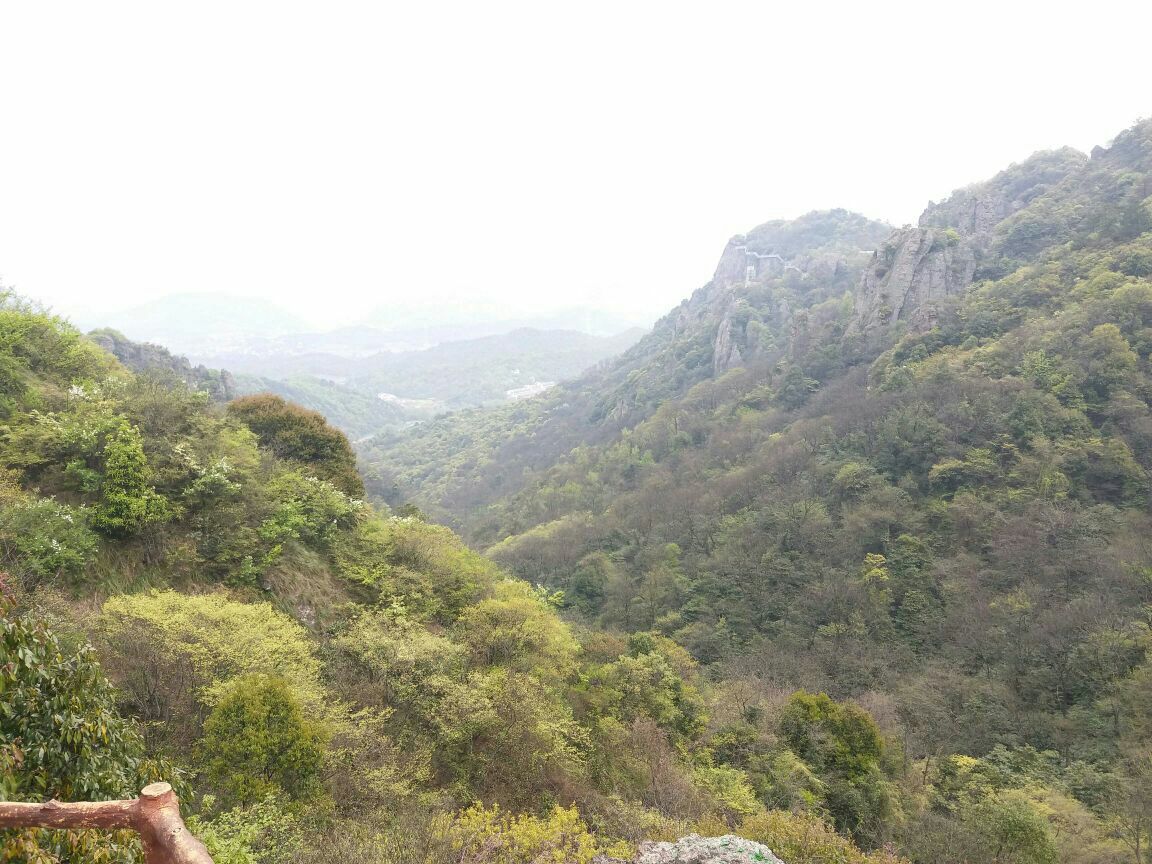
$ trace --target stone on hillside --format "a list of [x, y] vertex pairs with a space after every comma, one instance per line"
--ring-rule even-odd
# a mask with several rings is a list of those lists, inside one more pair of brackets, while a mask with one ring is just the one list
[[[732, 835], [707, 838], [692, 834], [673, 843], [663, 842], [647, 842], [642, 844], [634, 864], [749, 864], [756, 861], [765, 864], [783, 864], [767, 846]], [[611, 864], [611, 859], [604, 859], [604, 864]]]

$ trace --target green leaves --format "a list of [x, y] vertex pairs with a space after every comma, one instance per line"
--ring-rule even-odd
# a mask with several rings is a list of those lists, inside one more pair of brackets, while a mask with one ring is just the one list
[[286, 680], [276, 676], [252, 675], [234, 679], [205, 723], [199, 751], [205, 766], [204, 774], [209, 786], [217, 792], [225, 806], [250, 806], [274, 794], [297, 799], [308, 799], [320, 793], [320, 773], [328, 735], [320, 724], [306, 717], [301, 703]]
[[[115, 706], [115, 692], [104, 677], [90, 646], [68, 644], [42, 618], [30, 613], [18, 613], [8, 600], [0, 598], [0, 797], [5, 800], [101, 800], [134, 796], [142, 786], [158, 778], [156, 765], [145, 758], [143, 744], [133, 725], [120, 717]], [[100, 860], [131, 854], [114, 835], [96, 832], [0, 832], [0, 857], [30, 855], [38, 848]], [[166, 780], [177, 779], [168, 768]]]
[[137, 533], [147, 524], [167, 520], [171, 512], [167, 502], [149, 483], [149, 469], [139, 431], [122, 417], [113, 426], [106, 439], [103, 452], [104, 474], [100, 489], [100, 503], [93, 509], [92, 523], [97, 530], [114, 537], [128, 536]]

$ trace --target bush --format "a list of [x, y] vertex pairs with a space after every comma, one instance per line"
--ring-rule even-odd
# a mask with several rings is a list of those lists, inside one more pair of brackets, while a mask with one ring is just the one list
[[314, 798], [320, 790], [319, 777], [328, 736], [320, 725], [305, 717], [301, 704], [284, 678], [250, 674], [233, 681], [204, 724], [204, 735], [199, 748], [206, 778], [226, 806], [250, 806], [270, 796], [283, 795], [297, 799]]
[[328, 714], [327, 699], [319, 678], [320, 666], [304, 628], [268, 604], [241, 604], [219, 594], [189, 596], [170, 591], [112, 597], [104, 605], [99, 623], [109, 671], [125, 693], [130, 710], [161, 733], [158, 743], [187, 752], [199, 734], [206, 711], [220, 702], [234, 678], [251, 674], [277, 675], [289, 682], [296, 698], [311, 712]]
[[903, 859], [888, 850], [866, 853], [855, 846], [852, 841], [836, 833], [834, 829], [815, 815], [782, 811], [771, 811], [749, 817], [740, 824], [736, 832], [739, 836], [762, 843], [787, 864], [906, 864]]
[[65, 578], [73, 579], [79, 576], [97, 549], [98, 538], [87, 526], [88, 512], [83, 508], [71, 507], [51, 499], [39, 498], [13, 490], [0, 489], [0, 553], [3, 563], [27, 590]]
[[[459, 861], [475, 864], [588, 864], [601, 851], [575, 808], [555, 807], [548, 817], [542, 818], [527, 814], [516, 815], [504, 814], [496, 807], [489, 809], [477, 804], [459, 814], [444, 826], [443, 831], [459, 854]], [[613, 854], [626, 854], [625, 848], [607, 850]]]
[[116, 537], [133, 535], [147, 524], [168, 519], [170, 512], [167, 502], [148, 484], [148, 468], [140, 432], [126, 420], [121, 419], [108, 433], [103, 452], [104, 472], [100, 486], [101, 498], [93, 513], [92, 521], [93, 527], [105, 534]]
[[[17, 614], [10, 600], [0, 596], [0, 751], [0, 800], [99, 800], [134, 797], [142, 786], [159, 778], [162, 768], [168, 780], [175, 780], [170, 768], [145, 760], [143, 742], [132, 724], [120, 717], [115, 708], [115, 694], [96, 661], [93, 649], [86, 644], [70, 645], [57, 634], [43, 618], [31, 613]], [[51, 861], [55, 855], [71, 861], [99, 861], [130, 860], [137, 846], [133, 835], [124, 832], [0, 830], [0, 861]]]
[[320, 413], [303, 408], [272, 394], [265, 393], [236, 399], [228, 407], [228, 413], [250, 428], [257, 436], [261, 446], [271, 451], [278, 457], [307, 467], [319, 478], [328, 481], [348, 495], [357, 498], [364, 497], [363, 483], [357, 471], [355, 454], [345, 435], [330, 425]]

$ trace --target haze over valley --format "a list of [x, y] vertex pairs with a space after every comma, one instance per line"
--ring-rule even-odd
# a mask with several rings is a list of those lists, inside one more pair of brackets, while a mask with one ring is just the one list
[[155, 864], [1150, 864], [1152, 813], [1152, 112], [1146, 88], [1152, 8], [1103, 1], [1069, 14], [1048, 4], [578, 4], [120, 4], [0, 6], [0, 711], [0, 862]]

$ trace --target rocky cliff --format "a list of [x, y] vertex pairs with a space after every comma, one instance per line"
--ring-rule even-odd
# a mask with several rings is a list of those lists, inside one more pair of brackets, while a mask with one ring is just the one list
[[232, 375], [226, 370], [210, 369], [201, 365], [193, 366], [187, 358], [172, 354], [167, 348], [149, 343], [141, 343], [130, 340], [116, 330], [106, 328], [89, 332], [88, 337], [102, 348], [112, 354], [125, 366], [137, 374], [159, 373], [173, 375], [193, 389], [208, 393], [213, 401], [224, 402], [229, 401], [237, 395], [237, 387]]
[[935, 322], [939, 302], [967, 290], [979, 266], [999, 246], [1005, 222], [1083, 167], [1088, 157], [1073, 149], [1041, 152], [982, 183], [958, 190], [942, 203], [931, 203], [921, 216], [918, 225], [899, 229], [875, 251], [855, 290], [855, 310], [851, 329], [857, 331], [902, 320], [915, 330], [929, 329]]
[[690, 301], [688, 308], [705, 306], [715, 322], [712, 343], [712, 371], [715, 376], [745, 364], [755, 355], [758, 346], [747, 337], [746, 322], [753, 317], [780, 333], [787, 329], [794, 307], [802, 308], [836, 294], [837, 286], [856, 275], [878, 242], [889, 233], [888, 226], [845, 210], [812, 211], [796, 220], [773, 220], [729, 240], [722, 253], [710, 283]]

